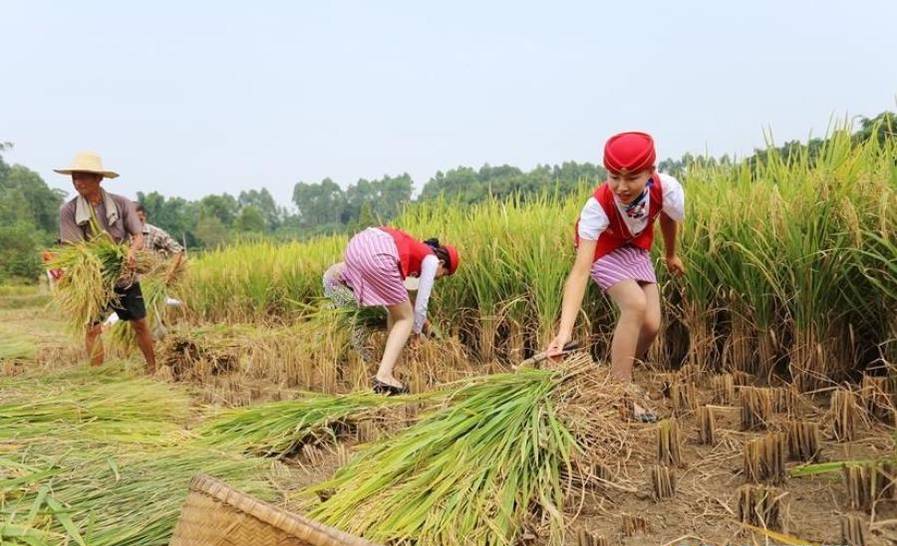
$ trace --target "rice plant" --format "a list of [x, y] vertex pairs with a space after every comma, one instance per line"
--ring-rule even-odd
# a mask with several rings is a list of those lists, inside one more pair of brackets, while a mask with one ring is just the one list
[[[723, 368], [794, 377], [805, 391], [846, 378], [851, 370], [897, 356], [897, 328], [891, 310], [897, 301], [895, 233], [897, 229], [897, 138], [853, 139], [847, 123], [834, 124], [822, 148], [811, 156], [806, 148], [795, 148], [783, 155], [774, 148], [750, 161], [722, 163], [699, 160], [689, 167], [685, 179], [687, 212], [679, 247], [687, 268], [684, 279], [669, 279], [660, 265], [658, 269], [664, 301], [665, 324], [686, 328], [666, 328], [655, 355], [675, 367], [683, 357], [703, 368]], [[458, 245], [464, 261], [456, 276], [439, 281], [434, 291], [431, 318], [445, 330], [462, 336], [474, 357], [487, 362], [500, 355], [496, 349], [522, 330], [527, 348], [543, 346], [555, 327], [563, 283], [572, 261], [572, 225], [596, 180], [583, 180], [582, 191], [564, 198], [548, 192], [530, 200], [487, 201], [466, 207], [439, 199], [409, 206], [393, 223], [420, 237], [435, 236]], [[184, 289], [196, 320], [303, 321], [314, 309], [322, 271], [340, 256], [347, 237], [332, 236], [300, 243], [242, 245], [210, 253], [197, 260]], [[608, 333], [615, 315], [609, 302], [591, 290], [586, 303], [578, 337]]]
[[409, 395], [386, 397], [368, 392], [343, 395], [323, 395], [308, 393], [301, 399], [283, 401], [226, 411], [204, 424], [200, 432], [205, 441], [211, 445], [232, 447], [264, 455], [281, 457], [292, 453], [305, 442], [335, 439], [335, 426], [348, 426], [349, 422], [372, 416], [372, 410], [401, 406], [420, 401], [436, 399], [445, 395], [438, 392], [432, 392], [421, 395]]

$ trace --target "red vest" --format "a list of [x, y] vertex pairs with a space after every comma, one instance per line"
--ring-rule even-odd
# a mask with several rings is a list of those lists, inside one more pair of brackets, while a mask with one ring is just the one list
[[[609, 221], [608, 227], [601, 233], [597, 242], [594, 260], [595, 261], [619, 248], [629, 245], [647, 250], [651, 250], [654, 234], [654, 222], [662, 210], [663, 200], [662, 186], [658, 174], [652, 176], [649, 191], [650, 196], [648, 218], [645, 228], [637, 235], [633, 236], [626, 225], [616, 204], [610, 186], [605, 182], [599, 185], [594, 192], [593, 196], [604, 211]], [[578, 220], [575, 229], [575, 247], [579, 246]]]
[[403, 278], [412, 277], [418, 277], [421, 272], [421, 264], [423, 259], [428, 255], [434, 254], [431, 247], [417, 240], [405, 232], [397, 229], [382, 225], [379, 229], [391, 235], [395, 242], [398, 250], [400, 270]]

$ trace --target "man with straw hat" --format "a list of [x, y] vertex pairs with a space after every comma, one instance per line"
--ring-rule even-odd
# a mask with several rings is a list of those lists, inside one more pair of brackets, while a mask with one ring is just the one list
[[[130, 242], [126, 261], [127, 268], [133, 272], [136, 267], [136, 252], [144, 247], [143, 227], [133, 202], [128, 198], [106, 192], [100, 185], [104, 178], [117, 178], [118, 174], [103, 167], [100, 156], [92, 152], [82, 152], [77, 154], [71, 166], [54, 170], [58, 173], [70, 175], [78, 195], [60, 208], [60, 239], [63, 244], [87, 240], [96, 235], [93, 231], [93, 225], [104, 231], [117, 243]], [[152, 337], [146, 319], [146, 310], [140, 285], [135, 275], [129, 275], [115, 286], [115, 291], [120, 300], [107, 310], [113, 312], [122, 320], [131, 322], [137, 342], [145, 358], [148, 372], [155, 373], [155, 360]], [[104, 316], [99, 316], [89, 327], [84, 343], [93, 366], [100, 366], [104, 359], [104, 351], [100, 337]]]

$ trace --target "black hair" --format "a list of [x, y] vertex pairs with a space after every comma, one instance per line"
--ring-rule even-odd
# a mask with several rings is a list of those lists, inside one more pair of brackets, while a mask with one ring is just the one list
[[432, 248], [434, 253], [437, 257], [447, 268], [451, 266], [449, 254], [445, 247], [440, 244], [438, 238], [431, 238], [424, 241], [424, 243]]
[[146, 213], [146, 210], [143, 204], [139, 203], [135, 203], [137, 212], [142, 212]]

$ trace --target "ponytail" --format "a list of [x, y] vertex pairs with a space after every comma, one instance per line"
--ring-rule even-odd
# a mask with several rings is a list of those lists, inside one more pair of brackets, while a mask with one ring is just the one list
[[442, 262], [445, 267], [450, 267], [450, 259], [449, 254], [445, 247], [440, 244], [438, 238], [431, 238], [424, 241], [424, 243], [431, 248], [438, 259]]

